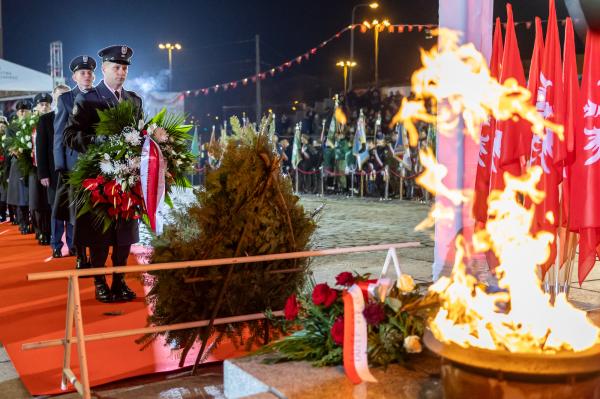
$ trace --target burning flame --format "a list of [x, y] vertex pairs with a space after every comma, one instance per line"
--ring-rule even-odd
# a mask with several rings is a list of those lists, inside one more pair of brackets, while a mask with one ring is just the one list
[[[520, 87], [515, 79], [508, 79], [502, 84], [492, 77], [485, 59], [472, 44], [458, 46], [460, 33], [442, 28], [432, 32], [439, 36], [439, 46], [428, 51], [420, 50], [423, 67], [415, 72], [412, 77], [412, 87], [415, 100], [404, 99], [398, 112], [392, 120], [390, 126], [403, 122], [408, 132], [410, 146], [417, 146], [418, 134], [415, 123], [421, 121], [428, 123], [437, 123], [441, 134], [453, 131], [462, 119], [465, 126], [465, 133], [475, 141], [479, 142], [480, 127], [491, 115], [497, 120], [507, 120], [517, 116], [530, 122], [534, 133], [543, 136], [546, 128], [553, 130], [562, 141], [564, 128], [544, 119], [537, 111], [535, 105], [531, 104], [531, 94], [526, 88]], [[427, 111], [425, 99], [436, 99], [437, 117]]]
[[469, 250], [462, 236], [456, 241], [457, 253], [451, 278], [443, 277], [430, 287], [431, 291], [438, 294], [443, 304], [430, 325], [433, 334], [442, 342], [452, 342], [464, 347], [473, 346], [488, 349], [507, 350], [511, 352], [555, 352], [563, 350], [582, 351], [600, 342], [600, 331], [587, 318], [586, 313], [573, 307], [568, 301], [564, 293], [559, 294], [552, 305], [549, 294], [543, 292], [536, 265], [545, 263], [549, 255], [549, 245], [555, 237], [551, 233], [541, 232], [536, 235], [529, 234], [535, 209], [528, 209], [519, 203], [518, 195], [528, 196], [535, 204], [543, 200], [543, 193], [535, 189], [542, 173], [541, 167], [534, 167], [525, 175], [519, 178], [505, 175], [506, 189], [502, 192], [493, 192], [488, 208], [490, 217], [485, 229], [475, 234], [473, 246], [476, 251], [493, 250], [500, 262], [497, 272], [502, 291], [488, 294], [473, 276], [467, 274], [463, 259]]
[[[565, 350], [581, 351], [600, 343], [600, 330], [587, 319], [586, 313], [573, 307], [562, 292], [553, 299], [542, 290], [537, 266], [545, 263], [550, 253], [549, 246], [555, 238], [550, 232], [530, 233], [535, 207], [544, 199], [544, 194], [535, 187], [543, 172], [540, 167], [532, 167], [520, 178], [505, 174], [505, 191], [493, 191], [488, 198], [489, 219], [484, 229], [475, 233], [471, 243], [461, 236], [456, 239], [455, 265], [451, 277], [442, 277], [429, 289], [440, 297], [440, 310], [430, 322], [430, 329], [438, 340], [463, 346], [523, 353], [552, 353]], [[531, 122], [533, 132], [542, 135], [546, 127], [562, 136], [563, 127], [545, 121], [530, 102], [531, 94], [513, 80], [508, 80], [502, 85], [491, 77], [484, 58], [471, 44], [458, 46], [458, 33], [440, 29], [439, 50], [422, 51], [423, 67], [412, 76], [412, 84], [416, 100], [405, 100], [392, 123], [403, 122], [410, 133], [410, 145], [416, 145], [418, 137], [414, 122], [419, 120], [437, 124], [441, 132], [452, 132], [463, 120], [466, 132], [473, 140], [478, 141], [481, 125], [491, 115], [497, 119], [506, 119], [518, 116]], [[437, 163], [431, 149], [420, 153], [424, 171], [417, 181], [422, 186], [439, 197], [444, 197], [454, 206], [459, 207], [471, 202], [471, 195], [464, 190], [451, 189], [443, 183], [448, 168]], [[466, 271], [465, 261], [475, 252], [483, 253], [491, 249], [500, 261], [496, 271], [499, 281], [499, 292], [490, 292]], [[432, 209], [429, 218], [451, 220], [453, 216], [446, 206]], [[438, 113], [437, 118], [427, 112], [426, 102], [429, 98], [435, 100]], [[528, 197], [533, 205], [528, 209], [522, 205], [521, 197]], [[426, 227], [428, 219], [420, 225]]]

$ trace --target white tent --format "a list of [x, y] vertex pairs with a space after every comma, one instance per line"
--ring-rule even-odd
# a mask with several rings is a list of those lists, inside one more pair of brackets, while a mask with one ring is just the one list
[[52, 92], [53, 84], [51, 76], [5, 60], [0, 59], [0, 101], [4, 101], [18, 98], [29, 97], [33, 94], [44, 92]]

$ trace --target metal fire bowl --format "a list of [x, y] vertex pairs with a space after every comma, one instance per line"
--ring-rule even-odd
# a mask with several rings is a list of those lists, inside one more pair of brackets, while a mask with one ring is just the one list
[[507, 351], [491, 350], [476, 348], [464, 348], [458, 345], [442, 343], [434, 337], [430, 330], [426, 330], [423, 339], [425, 344], [432, 352], [449, 361], [470, 368], [480, 369], [495, 373], [503, 373], [519, 375], [554, 376], [585, 374], [595, 374], [600, 373], [600, 345], [596, 345], [588, 350], [580, 352], [562, 352], [554, 354], [512, 353]]

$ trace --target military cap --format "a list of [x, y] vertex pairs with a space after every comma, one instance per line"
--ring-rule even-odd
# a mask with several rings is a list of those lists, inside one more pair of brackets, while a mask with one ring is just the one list
[[103, 62], [107, 61], [125, 65], [130, 65], [130, 60], [133, 54], [133, 50], [129, 47], [125, 45], [116, 45], [107, 47], [99, 51], [98, 54], [102, 59]]
[[96, 67], [96, 62], [94, 58], [86, 55], [81, 55], [74, 58], [70, 63], [69, 67], [72, 72], [76, 72], [78, 70], [89, 70], [94, 71]]
[[49, 93], [38, 93], [34, 98], [34, 104], [37, 105], [42, 102], [52, 103], [53, 98], [52, 97]]
[[20, 100], [16, 102], [15, 109], [17, 110], [31, 110], [31, 103], [27, 100]]

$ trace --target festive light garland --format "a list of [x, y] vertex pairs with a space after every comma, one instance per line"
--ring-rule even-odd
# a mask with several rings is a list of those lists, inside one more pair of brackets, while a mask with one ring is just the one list
[[[237, 88], [239, 85], [246, 86], [250, 83], [256, 83], [257, 79], [264, 80], [268, 77], [272, 77], [277, 73], [281, 73], [295, 65], [297, 65], [313, 56], [321, 49], [333, 41], [340, 38], [345, 32], [358, 28], [361, 33], [365, 33], [370, 29], [363, 24], [348, 25], [315, 47], [277, 66], [258, 74], [251, 75], [241, 79], [214, 85], [194, 90], [183, 91], [181, 94], [187, 97], [191, 96], [206, 95], [220, 91], [224, 91]], [[384, 29], [391, 33], [401, 33], [417, 31], [419, 32], [426, 31], [437, 28], [437, 24], [398, 24], [394, 25], [390, 25]], [[528, 30], [535, 25], [533, 21], [514, 22], [514, 26], [525, 26]], [[566, 22], [566, 18], [558, 21], [564, 26]], [[502, 25], [506, 28], [506, 22]], [[542, 23], [548, 22], [544, 19]]]

